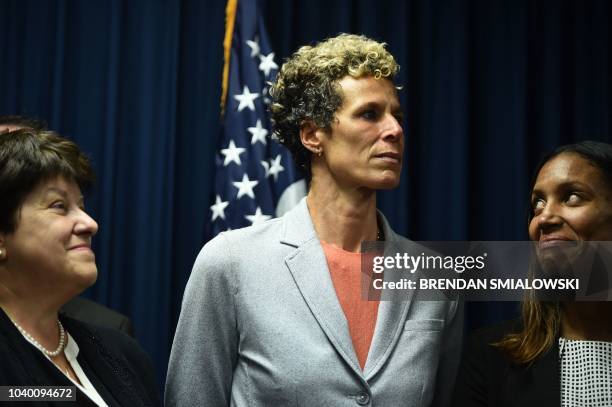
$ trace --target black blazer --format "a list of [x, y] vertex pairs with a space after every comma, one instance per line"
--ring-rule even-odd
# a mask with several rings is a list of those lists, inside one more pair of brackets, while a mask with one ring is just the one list
[[516, 330], [520, 327], [516, 321], [510, 321], [502, 324], [476, 331], [467, 342], [456, 381], [454, 400], [454, 406], [488, 406], [501, 407], [508, 406], [519, 407], [523, 406], [536, 407], [560, 406], [560, 367], [558, 346], [552, 346], [550, 350], [528, 366], [514, 364], [508, 356], [499, 349], [490, 345], [500, 340], [507, 334]]
[[[117, 330], [92, 326], [60, 314], [60, 318], [65, 328], [75, 340], [79, 347], [79, 354], [77, 359], [83, 370], [98, 392], [109, 406], [161, 406], [161, 400], [151, 360], [132, 338]], [[38, 350], [25, 340], [4, 312], [0, 309], [0, 385], [41, 386], [45, 385], [66, 386], [73, 386], [72, 382], [45, 358]], [[55, 402], [25, 403], [29, 406], [96, 406], [88, 397], [77, 389], [77, 402]]]
[[103, 305], [83, 297], [75, 297], [64, 305], [61, 311], [71, 318], [94, 325], [121, 330], [134, 338], [134, 332], [131, 320], [126, 316]]

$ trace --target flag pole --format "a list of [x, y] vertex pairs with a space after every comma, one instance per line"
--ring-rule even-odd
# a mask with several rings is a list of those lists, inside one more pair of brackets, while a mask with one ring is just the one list
[[228, 0], [226, 7], [226, 26], [224, 40], [223, 44], [224, 48], [224, 62], [222, 83], [221, 104], [221, 114], [223, 115], [225, 111], [226, 102], [228, 89], [229, 73], [232, 39], [234, 29], [237, 5], [237, 0]]

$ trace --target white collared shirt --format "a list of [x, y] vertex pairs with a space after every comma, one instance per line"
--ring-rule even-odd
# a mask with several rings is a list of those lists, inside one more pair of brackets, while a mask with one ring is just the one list
[[81, 384], [75, 381], [65, 372], [56, 365], [48, 356], [38, 349], [34, 343], [22, 333], [22, 336], [36, 348], [42, 354], [63, 374], [95, 403], [100, 407], [108, 407], [108, 406], [99, 394], [87, 377], [77, 360], [77, 357], [79, 352], [79, 348], [76, 342], [67, 331], [66, 333], [67, 341], [64, 351], [65, 356], [80, 382]]

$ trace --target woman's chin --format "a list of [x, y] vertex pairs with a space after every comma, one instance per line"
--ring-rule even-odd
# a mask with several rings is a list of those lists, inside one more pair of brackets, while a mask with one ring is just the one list
[[399, 177], [385, 177], [385, 178], [377, 180], [373, 189], [380, 190], [387, 190], [396, 188], [399, 184]]
[[97, 267], [95, 265], [88, 267], [83, 267], [73, 273], [72, 279], [74, 282], [75, 286], [79, 287], [81, 290], [85, 290], [94, 284], [97, 280], [98, 273], [97, 272]]

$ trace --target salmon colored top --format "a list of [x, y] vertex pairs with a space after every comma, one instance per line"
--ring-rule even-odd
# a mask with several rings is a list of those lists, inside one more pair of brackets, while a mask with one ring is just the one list
[[326, 257], [333, 284], [340, 304], [347, 320], [351, 338], [360, 366], [364, 368], [372, 340], [376, 323], [379, 304], [379, 300], [371, 301], [362, 298], [362, 286], [361, 253], [349, 252], [325, 242], [321, 241], [322, 246]]

